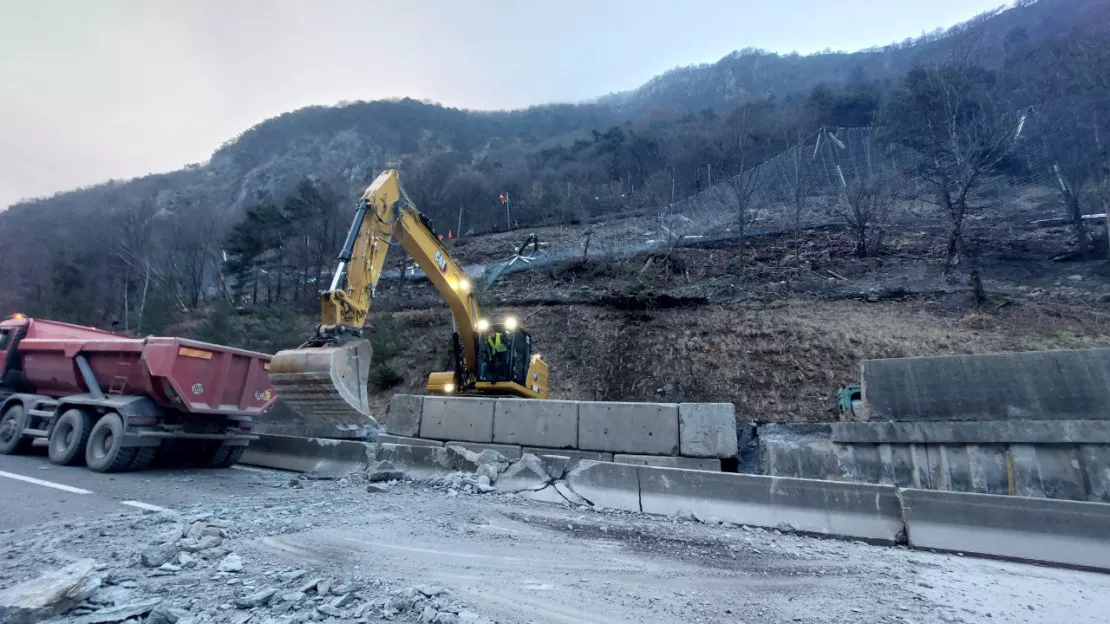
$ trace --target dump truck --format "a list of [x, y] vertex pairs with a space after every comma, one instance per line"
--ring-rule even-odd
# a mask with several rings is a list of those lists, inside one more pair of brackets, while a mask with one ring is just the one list
[[254, 436], [251, 432], [254, 418], [269, 409], [277, 399], [268, 377], [270, 355], [173, 337], [128, 338], [92, 328], [17, 315], [0, 322], [0, 454], [27, 453], [36, 442], [46, 441], [50, 461], [60, 465], [85, 465], [97, 473], [145, 469], [159, 453], [175, 455], [199, 465], [224, 468], [236, 462]]

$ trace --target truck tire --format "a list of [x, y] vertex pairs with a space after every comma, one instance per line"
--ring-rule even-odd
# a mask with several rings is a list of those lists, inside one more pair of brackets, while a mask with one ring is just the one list
[[25, 409], [22, 405], [12, 405], [0, 417], [0, 454], [10, 455], [27, 453], [31, 448], [33, 439], [28, 436], [24, 436], [23, 431], [27, 425], [27, 415]]
[[241, 446], [219, 446], [206, 465], [211, 468], [227, 468], [237, 463], [241, 458], [247, 447]]
[[63, 413], [52, 429], [48, 442], [48, 457], [52, 463], [60, 465], [79, 465], [85, 463], [85, 453], [87, 444], [93, 425], [93, 419], [89, 414], [79, 409], [70, 409]]
[[126, 469], [129, 470], [145, 470], [152, 462], [157, 454], [159, 447], [140, 447], [135, 449], [134, 456]]
[[86, 463], [89, 469], [98, 472], [117, 472], [127, 469], [138, 449], [131, 447], [123, 447], [124, 427], [123, 421], [118, 414], [110, 412], [102, 417], [94, 426], [90, 435], [86, 448]]

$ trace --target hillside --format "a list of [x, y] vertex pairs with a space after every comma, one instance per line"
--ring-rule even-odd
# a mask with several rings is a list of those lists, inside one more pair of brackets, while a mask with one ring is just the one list
[[[548, 243], [553, 260], [541, 270], [507, 276], [482, 295], [486, 303], [527, 317], [559, 377], [556, 395], [571, 398], [732, 400], [747, 418], [820, 419], [837, 384], [853, 382], [861, 358], [1107, 344], [1104, 225], [1087, 217], [1110, 209], [1110, 166], [1103, 138], [1109, 136], [1110, 4], [1099, 0], [1042, 0], [989, 14], [945, 32], [878, 50], [801, 56], [742, 51], [711, 65], [670, 71], [635, 91], [588, 103], [549, 105], [514, 111], [465, 111], [408, 99], [309, 107], [267, 120], [218, 147], [209, 162], [125, 182], [117, 181], [20, 204], [0, 213], [0, 314], [19, 312], [140, 334], [171, 332], [270, 352], [300, 343], [313, 324], [320, 284], [327, 282], [357, 194], [381, 169], [399, 168], [405, 189], [464, 263], [500, 262], [531, 231]], [[378, 328], [377, 402], [398, 386], [414, 390], [444, 355], [448, 318], [428, 288], [399, 281], [382, 285], [372, 321]]]

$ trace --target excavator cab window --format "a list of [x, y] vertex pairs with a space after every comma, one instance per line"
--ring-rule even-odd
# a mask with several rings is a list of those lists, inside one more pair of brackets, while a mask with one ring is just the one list
[[489, 382], [515, 382], [521, 384], [525, 383], [531, 351], [531, 339], [527, 332], [517, 329], [510, 332], [499, 325], [494, 325], [486, 332], [479, 334], [478, 357], [478, 381]]

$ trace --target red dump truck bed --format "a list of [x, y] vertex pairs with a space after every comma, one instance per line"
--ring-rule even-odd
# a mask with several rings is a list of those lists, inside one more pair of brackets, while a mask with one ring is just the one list
[[36, 393], [57, 398], [90, 391], [75, 360], [78, 353], [85, 356], [103, 392], [111, 394], [145, 395], [162, 407], [197, 413], [243, 414], [256, 415], [268, 409], [276, 399], [268, 378], [269, 355], [179, 338], [166, 337], [126, 338], [95, 329], [46, 320], [25, 318], [0, 321], [0, 330], [26, 327], [17, 348], [22, 360], [23, 375]]

